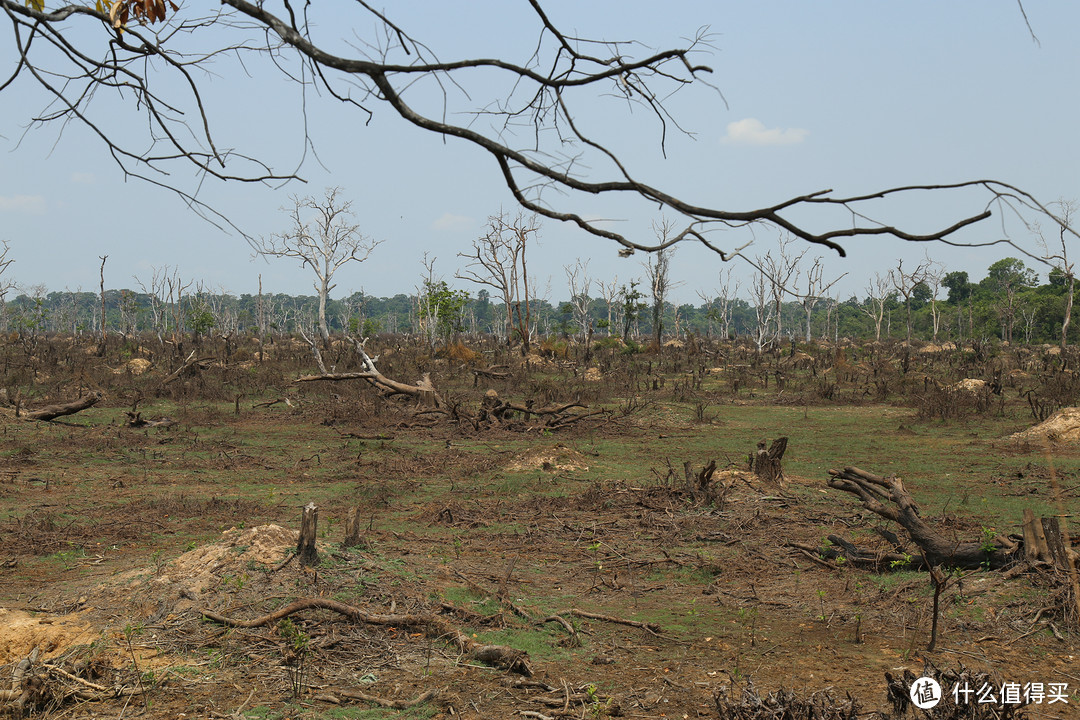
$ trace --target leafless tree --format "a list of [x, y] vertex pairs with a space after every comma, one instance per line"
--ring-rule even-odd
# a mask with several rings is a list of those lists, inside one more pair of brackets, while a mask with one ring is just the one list
[[[652, 302], [653, 345], [658, 348], [661, 346], [665, 305], [667, 301], [668, 292], [673, 288], [670, 278], [670, 262], [674, 249], [669, 245], [650, 255], [647, 261], [643, 263], [649, 285]], [[665, 245], [665, 241], [672, 228], [670, 222], [664, 221], [659, 224], [654, 224], [654, 230], [661, 245]]]
[[[127, 174], [173, 190], [218, 224], [231, 225], [227, 216], [209, 207], [198, 195], [205, 178], [247, 182], [291, 179], [301, 171], [275, 171], [270, 160], [253, 158], [218, 141], [210, 95], [201, 91], [210, 76], [279, 73], [297, 84], [300, 106], [316, 91], [364, 120], [383, 109], [421, 130], [459, 139], [487, 155], [517, 201], [532, 213], [575, 224], [586, 232], [619, 243], [624, 251], [655, 250], [684, 241], [698, 242], [726, 258], [731, 255], [711, 241], [708, 231], [766, 223], [807, 242], [829, 247], [842, 255], [844, 239], [886, 235], [908, 241], [949, 240], [958, 231], [990, 217], [992, 208], [1042, 213], [1046, 209], [1021, 189], [992, 180], [892, 187], [846, 197], [822, 188], [755, 208], [739, 209], [694, 204], [635, 177], [619, 156], [584, 129], [590, 97], [610, 93], [653, 115], [662, 147], [670, 129], [684, 131], [665, 103], [675, 91], [707, 87], [711, 68], [699, 62], [700, 55], [711, 51], [711, 37], [703, 30], [677, 48], [653, 50], [639, 40], [599, 40], [561, 30], [575, 19], [553, 18], [538, 0], [529, 0], [530, 40], [514, 44], [534, 49], [524, 61], [478, 57], [442, 59], [404, 25], [369, 3], [308, 3], [301, 9], [277, 0], [226, 0], [208, 13], [198, 2], [176, 8], [161, 1], [121, 0], [111, 4], [71, 4], [50, 11], [39, 1], [0, 0], [11, 34], [0, 44], [13, 72], [0, 86], [1, 93], [23, 75], [45, 95], [45, 110], [30, 116], [32, 125], [84, 124]], [[679, 228], [658, 244], [640, 244], [569, 208], [581, 198], [630, 197], [679, 219]], [[869, 207], [884, 198], [914, 197], [927, 190], [966, 198], [972, 189], [985, 193], [976, 207], [929, 233], [917, 233], [869, 215]], [[120, 99], [144, 115], [145, 131], [113, 128], [104, 96]], [[407, 92], [419, 83], [441, 91], [442, 103], [426, 103]], [[840, 208], [856, 221], [826, 225]], [[511, 88], [508, 95], [491, 98], [491, 87]], [[310, 147], [305, 125], [302, 148]]]
[[906, 313], [906, 342], [911, 343], [913, 327], [911, 300], [915, 287], [925, 279], [926, 263], [921, 263], [909, 271], [905, 271], [903, 265], [903, 259], [900, 259], [896, 268], [890, 271], [889, 278], [894, 289], [900, 294], [904, 301]]
[[364, 236], [353, 221], [352, 202], [340, 199], [341, 188], [327, 188], [322, 199], [311, 196], [303, 198], [293, 196], [293, 206], [288, 209], [292, 226], [289, 230], [255, 242], [256, 254], [266, 257], [290, 258], [300, 260], [302, 266], [310, 267], [318, 280], [313, 284], [319, 299], [318, 316], [318, 329], [324, 343], [330, 339], [326, 316], [326, 305], [329, 292], [336, 287], [333, 277], [341, 267], [351, 262], [364, 262], [380, 242]]
[[932, 342], [937, 342], [942, 320], [938, 305], [938, 298], [946, 272], [944, 265], [931, 261], [927, 258], [923, 277], [930, 291], [930, 303], [932, 326]]
[[779, 341], [782, 334], [782, 308], [785, 295], [796, 295], [793, 289], [793, 278], [797, 277], [799, 264], [806, 253], [806, 248], [796, 254], [789, 248], [794, 241], [789, 237], [780, 238], [775, 254], [770, 250], [765, 256], [756, 258], [754, 264], [767, 279], [770, 300], [774, 307], [770, 314], [775, 325], [774, 339]]
[[811, 324], [813, 309], [828, 291], [848, 273], [844, 273], [826, 284], [823, 279], [824, 268], [821, 257], [817, 257], [806, 274], [806, 291], [800, 295], [800, 301], [806, 316], [806, 323], [805, 340], [808, 344], [812, 340], [811, 329]]
[[[151, 277], [149, 288], [138, 277], [134, 278], [142, 291], [149, 299], [151, 314], [152, 329], [159, 341], [159, 345], [164, 346], [164, 337], [168, 330], [168, 314], [170, 303], [172, 302], [171, 293], [167, 293], [167, 288], [175, 287], [179, 281], [168, 282], [169, 274], [169, 268], [167, 265], [162, 268], [151, 267]], [[177, 271], [174, 267], [173, 275], [175, 278]]]
[[568, 265], [564, 266], [570, 293], [570, 304], [573, 309], [574, 320], [580, 331], [582, 342], [586, 342], [591, 328], [590, 312], [592, 301], [589, 295], [593, 281], [588, 272], [588, 260], [583, 261], [579, 258], [573, 266]]
[[16, 287], [16, 283], [9, 277], [5, 277], [7, 270], [14, 261], [14, 258], [9, 257], [10, 246], [7, 240], [0, 240], [0, 318], [4, 323], [6, 329], [6, 294]]
[[874, 281], [868, 285], [866, 290], [867, 294], [866, 304], [860, 308], [874, 322], [875, 330], [875, 341], [881, 341], [881, 328], [885, 313], [885, 308], [890, 298], [890, 288], [891, 282], [888, 275], [883, 277], [876, 272]]
[[597, 285], [600, 289], [601, 295], [605, 303], [607, 314], [606, 336], [611, 337], [615, 328], [619, 327], [620, 321], [619, 314], [621, 307], [618, 299], [619, 291], [618, 275], [609, 282], [598, 281]]
[[838, 295], [834, 295], [827, 298], [826, 307], [826, 320], [821, 338], [829, 341], [830, 323], [833, 315], [836, 314], [836, 319], [833, 323], [834, 330], [833, 335], [834, 342], [839, 343], [839, 334], [840, 304]]
[[730, 337], [733, 307], [739, 291], [740, 282], [732, 277], [734, 268], [730, 266], [719, 274], [719, 283], [718, 292], [713, 295], [699, 291], [698, 295], [707, 307], [706, 314], [710, 323], [714, 322], [718, 323], [720, 336], [724, 338]]
[[1034, 304], [1029, 301], [1025, 301], [1018, 304], [1020, 316], [1023, 322], [1023, 327], [1025, 339], [1024, 343], [1030, 345], [1032, 337], [1039, 314], [1038, 309]]
[[521, 342], [523, 352], [527, 354], [531, 340], [531, 302], [533, 298], [529, 285], [526, 254], [527, 246], [535, 242], [540, 226], [535, 217], [526, 217], [522, 212], [512, 217], [505, 212], [489, 217], [487, 230], [483, 236], [473, 241], [472, 252], [458, 254], [470, 261], [464, 270], [456, 274], [457, 278], [494, 288], [503, 301], [506, 314], [506, 338], [509, 346], [516, 339]]
[[752, 277], [750, 288], [752, 302], [754, 306], [756, 321], [753, 338], [756, 348], [759, 353], [775, 340], [777, 335], [773, 326], [775, 319], [775, 307], [772, 301], [772, 291], [770, 279], [762, 268], [761, 263], [757, 263]]
[[1067, 335], [1071, 320], [1074, 299], [1076, 279], [1074, 269], [1076, 261], [1070, 261], [1068, 254], [1068, 240], [1072, 240], [1071, 224], [1078, 207], [1076, 201], [1059, 200], [1052, 204], [1056, 209], [1056, 218], [1058, 222], [1058, 240], [1060, 248], [1051, 249], [1043, 234], [1039, 223], [1034, 223], [1033, 227], [1043, 251], [1042, 259], [1052, 265], [1061, 276], [1065, 287], [1065, 304], [1060, 337], [1060, 347], [1064, 351], [1067, 345]]

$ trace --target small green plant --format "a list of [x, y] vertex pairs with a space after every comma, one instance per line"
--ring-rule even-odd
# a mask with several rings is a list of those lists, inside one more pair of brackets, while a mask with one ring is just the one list
[[303, 690], [306, 667], [306, 659], [308, 654], [310, 637], [288, 617], [278, 624], [278, 634], [287, 642], [283, 651], [283, 657], [289, 676], [291, 691], [294, 699], [299, 699]]
[[988, 556], [992, 554], [998, 549], [994, 542], [996, 534], [995, 528], [982, 527], [982, 541], [979, 549]]
[[587, 699], [589, 715], [594, 718], [600, 718], [610, 709], [613, 701], [612, 697], [608, 697], [605, 701], [601, 702], [598, 688], [595, 683], [589, 683], [585, 688]]
[[142, 634], [145, 628], [140, 624], [129, 624], [125, 625], [123, 633], [131, 660], [133, 669], [139, 684], [142, 695], [145, 709], [148, 712], [150, 703], [149, 697], [150, 691], [153, 687], [154, 675], [153, 671], [141, 672], [133, 649], [132, 638]]

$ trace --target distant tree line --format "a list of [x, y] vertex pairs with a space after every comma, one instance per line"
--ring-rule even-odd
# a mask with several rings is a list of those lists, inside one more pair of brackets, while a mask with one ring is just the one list
[[[904, 268], [871, 282], [864, 297], [800, 296], [795, 286], [779, 294], [779, 303], [766, 293], [758, 303], [740, 296], [725, 282], [717, 293], [700, 293], [702, 304], [654, 303], [647, 282], [582, 283], [581, 273], [571, 277], [572, 298], [558, 303], [532, 297], [509, 309], [484, 287], [474, 294], [453, 288], [430, 272], [415, 292], [382, 299], [359, 292], [326, 302], [326, 320], [331, 332], [371, 336], [383, 333], [419, 335], [435, 345], [466, 335], [591, 339], [620, 338], [628, 342], [661, 341], [688, 335], [761, 338], [764, 345], [810, 339], [916, 339], [944, 342], [1003, 340], [1015, 343], [1059, 343], [1065, 326], [1067, 342], [1077, 342], [1079, 330], [1065, 322], [1075, 290], [1070, 274], [1061, 269], [1052, 270], [1045, 285], [1019, 258], [1005, 258], [992, 264], [983, 279], [973, 283], [966, 271], [926, 273], [903, 280]], [[276, 293], [238, 295], [177, 282], [153, 284], [152, 288], [105, 290], [104, 297], [106, 331], [123, 335], [152, 334], [163, 342], [175, 334], [283, 335], [317, 327], [319, 297]], [[0, 302], [0, 331], [24, 335], [101, 333], [101, 295], [79, 291], [49, 291], [43, 286], [20, 288], [15, 298]], [[508, 327], [517, 318], [528, 318], [529, 328]], [[588, 288], [600, 288], [599, 297], [591, 297]]]

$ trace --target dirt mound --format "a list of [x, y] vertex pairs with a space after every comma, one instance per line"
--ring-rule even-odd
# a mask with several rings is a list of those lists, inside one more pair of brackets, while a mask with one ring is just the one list
[[61, 654], [71, 646], [91, 643], [100, 636], [78, 614], [56, 616], [50, 615], [36, 616], [20, 611], [0, 608], [0, 665], [19, 660], [29, 655], [36, 646], [40, 651], [39, 659], [48, 660]]
[[596, 367], [588, 367], [583, 375], [586, 382], [600, 382], [603, 378], [603, 373]]
[[981, 390], [986, 386], [986, 381], [979, 379], [968, 378], [956, 383], [953, 387], [954, 390], [958, 390], [972, 392], [977, 392]]
[[1052, 442], [1075, 442], [1080, 441], [1080, 408], [1071, 407], [1062, 409], [1041, 423], [1031, 428], [1011, 435], [1007, 439], [1014, 441], [1048, 440]]
[[270, 582], [267, 571], [279, 565], [298, 544], [298, 532], [273, 524], [244, 529], [233, 528], [224, 532], [218, 541], [192, 550], [156, 568], [141, 568], [122, 573], [101, 588], [93, 602], [98, 605], [128, 603], [140, 608], [146, 614], [181, 611], [206, 604], [209, 596], [223, 588], [240, 587], [258, 582]]
[[184, 596], [201, 594], [228, 576], [240, 576], [253, 567], [278, 565], [298, 543], [298, 532], [273, 524], [244, 529], [233, 529], [223, 532], [219, 541], [190, 551], [166, 564], [160, 576], [154, 580], [154, 584], [167, 587], [172, 585], [183, 586]]
[[129, 373], [136, 376], [144, 374], [153, 365], [150, 361], [144, 358], [132, 358], [119, 368], [113, 370], [113, 374], [120, 374]]
[[508, 465], [507, 469], [516, 471], [541, 469], [549, 471], [570, 471], [577, 470], [588, 471], [589, 468], [583, 454], [557, 443], [555, 446], [547, 448], [537, 448], [524, 453]]

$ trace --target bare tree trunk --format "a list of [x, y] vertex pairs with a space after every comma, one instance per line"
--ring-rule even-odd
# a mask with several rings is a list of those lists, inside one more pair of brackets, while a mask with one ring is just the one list
[[1067, 333], [1071, 320], [1071, 313], [1073, 305], [1075, 285], [1075, 279], [1070, 272], [1069, 278], [1066, 303], [1061, 333], [1061, 348], [1063, 352], [1067, 346]]
[[106, 303], [104, 281], [104, 268], [108, 255], [100, 256], [101, 261], [100, 276], [101, 323], [100, 331], [101, 333], [99, 355], [103, 355], [106, 347]]
[[310, 567], [319, 564], [319, 557], [316, 547], [318, 508], [313, 501], [302, 509], [302, 520], [297, 549], [297, 555], [302, 566]]

